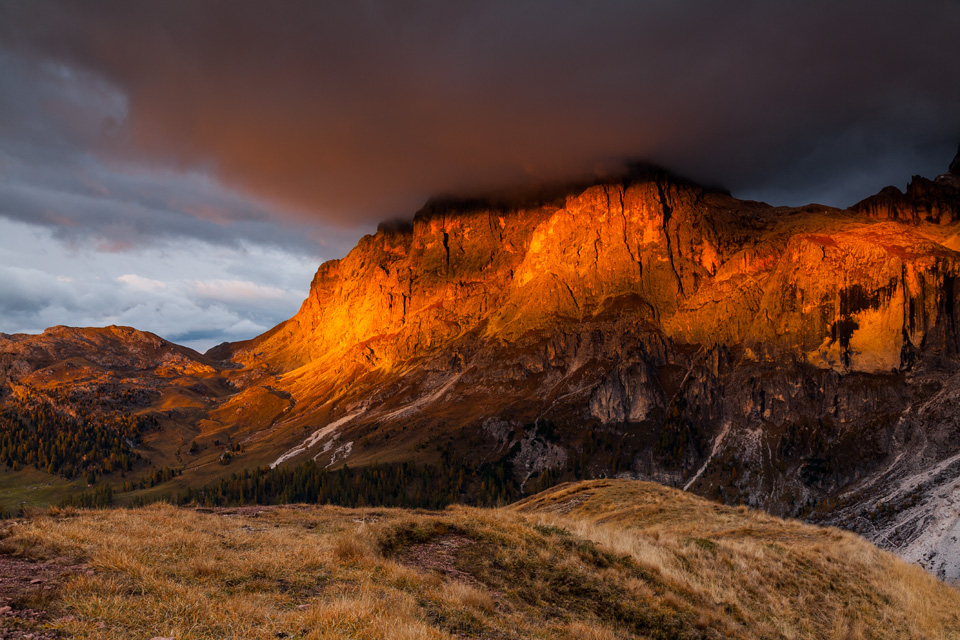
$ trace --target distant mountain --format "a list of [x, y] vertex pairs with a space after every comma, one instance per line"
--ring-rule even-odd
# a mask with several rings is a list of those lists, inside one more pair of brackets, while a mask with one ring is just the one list
[[[315, 461], [331, 468], [400, 461], [496, 465], [529, 491], [561, 479], [620, 476], [652, 480], [720, 500], [853, 529], [950, 579], [960, 579], [960, 522], [952, 505], [960, 499], [960, 328], [960, 158], [936, 181], [915, 177], [904, 193], [891, 187], [845, 211], [818, 205], [788, 208], [740, 200], [646, 166], [614, 180], [526, 197], [430, 201], [408, 225], [384, 225], [342, 259], [322, 264], [297, 315], [252, 341], [221, 345], [202, 356], [182, 350], [170, 355], [189, 363], [174, 377], [159, 376], [150, 361], [135, 363], [145, 387], [195, 400], [187, 410], [156, 403], [140, 411], [160, 411], [177, 446], [148, 435], [167, 463], [185, 468], [172, 486], [201, 482], [247, 466]], [[21, 354], [5, 375], [9, 388], [20, 388], [48, 369], [70, 386], [60, 359]]]

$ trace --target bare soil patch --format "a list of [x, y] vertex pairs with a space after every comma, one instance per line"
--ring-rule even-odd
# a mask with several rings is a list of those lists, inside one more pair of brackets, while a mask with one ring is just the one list
[[424, 572], [435, 572], [447, 578], [475, 585], [480, 584], [473, 576], [457, 567], [457, 559], [459, 552], [475, 544], [473, 540], [459, 534], [452, 533], [443, 535], [429, 542], [411, 545], [398, 554], [397, 559], [404, 563], [415, 567]]
[[40, 562], [7, 554], [0, 551], [0, 640], [46, 640], [61, 637], [57, 632], [42, 629], [51, 618], [50, 607], [64, 581], [72, 575], [92, 570], [84, 565], [62, 559]]

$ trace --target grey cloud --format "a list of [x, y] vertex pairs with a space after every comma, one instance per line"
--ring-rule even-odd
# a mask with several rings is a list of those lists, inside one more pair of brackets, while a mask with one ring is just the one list
[[126, 98], [117, 88], [90, 73], [60, 64], [35, 60], [0, 50], [0, 217], [50, 228], [58, 238], [70, 243], [94, 242], [108, 251], [192, 238], [234, 246], [243, 241], [284, 247], [295, 251], [332, 256], [343, 254], [355, 240], [356, 231], [328, 225], [308, 224], [291, 216], [278, 218], [268, 204], [225, 188], [203, 167], [163, 166], [144, 158], [141, 162], [95, 154], [96, 148], [120, 129], [126, 117]]
[[[185, 166], [207, 166], [230, 187], [343, 226], [411, 213], [428, 195], [579, 176], [637, 155], [749, 196], [774, 187], [789, 201], [813, 199], [824, 186], [843, 205], [916, 171], [937, 173], [951, 157], [960, 133], [960, 4], [941, 0], [821, 2], [524, 2], [284, 3], [281, 8], [257, 2], [21, 2], [9, 1], [1, 36], [17, 54], [52, 60], [100, 79], [126, 96], [128, 112], [120, 133], [100, 140], [98, 152]], [[873, 178], [852, 180], [867, 165]]]
[[[343, 250], [345, 233], [336, 228], [305, 228], [288, 220], [274, 220], [267, 210], [224, 189], [200, 174], [172, 173], [160, 176], [152, 172], [134, 174], [111, 171], [90, 158], [85, 164], [62, 169], [55, 181], [44, 179], [49, 168], [17, 167], [16, 177], [0, 180], [0, 215], [13, 220], [48, 227], [63, 241], [76, 242], [93, 238], [103, 250], [117, 250], [185, 238], [194, 238], [212, 243], [231, 244], [247, 241], [284, 247], [301, 252], [338, 254]], [[69, 176], [78, 176], [70, 183]]]
[[[251, 338], [294, 314], [306, 294], [316, 263], [311, 257], [254, 245], [236, 247], [210, 244], [194, 240], [175, 245], [109, 253], [80, 249], [65, 251], [49, 230], [0, 220], [0, 331], [36, 333], [51, 325], [100, 326], [111, 324], [131, 325], [202, 350], [222, 341]], [[247, 262], [263, 265], [262, 270], [237, 268]]]

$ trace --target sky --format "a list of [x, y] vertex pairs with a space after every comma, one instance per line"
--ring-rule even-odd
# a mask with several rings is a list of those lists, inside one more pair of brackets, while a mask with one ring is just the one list
[[931, 177], [945, 171], [960, 142], [960, 5], [956, 0], [792, 2], [673, 0], [575, 2], [571, 0], [334, 2], [217, 0], [111, 1], [0, 0], [0, 333], [37, 332], [57, 323], [77, 326], [130, 325], [201, 350], [220, 342], [253, 337], [295, 313], [320, 262], [341, 257], [381, 220], [409, 219], [431, 195], [466, 194], [595, 176], [640, 158], [707, 184], [724, 186], [736, 196], [792, 206], [814, 202], [845, 207], [891, 183], [902, 188], [914, 173]]

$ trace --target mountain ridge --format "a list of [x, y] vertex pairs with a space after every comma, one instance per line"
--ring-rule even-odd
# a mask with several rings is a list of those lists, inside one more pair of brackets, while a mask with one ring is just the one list
[[956, 493], [948, 476], [960, 462], [960, 443], [942, 408], [960, 400], [955, 374], [960, 368], [960, 190], [949, 181], [914, 178], [904, 192], [891, 187], [845, 211], [824, 206], [780, 207], [737, 199], [649, 167], [619, 180], [576, 188], [560, 197], [508, 202], [432, 200], [407, 224], [384, 224], [346, 256], [320, 265], [299, 313], [255, 339], [182, 356], [200, 368], [165, 377], [149, 367], [128, 379], [180, 403], [157, 402], [142, 410], [160, 411], [179, 442], [162, 459], [184, 466], [182, 484], [216, 476], [217, 458], [234, 466], [312, 461], [332, 467], [380, 462], [457, 460], [504, 465], [520, 483], [614, 475], [653, 480], [720, 500], [850, 528], [917, 560], [949, 580], [958, 578], [948, 505]]

